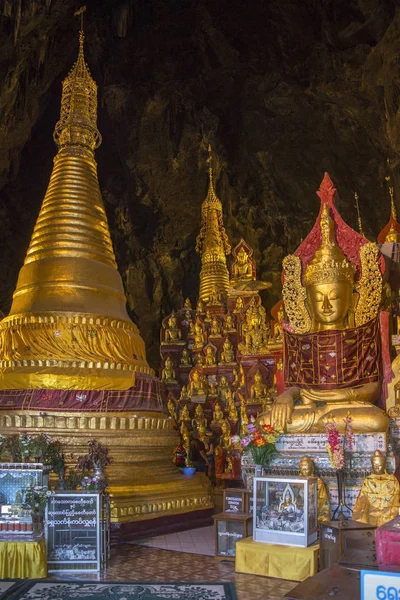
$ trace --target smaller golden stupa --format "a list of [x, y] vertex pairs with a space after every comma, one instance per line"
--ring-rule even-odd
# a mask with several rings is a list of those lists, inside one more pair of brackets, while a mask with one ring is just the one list
[[209, 146], [209, 187], [207, 196], [202, 206], [202, 219], [200, 232], [197, 238], [196, 247], [197, 252], [201, 255], [201, 263], [199, 299], [203, 302], [208, 302], [212, 294], [226, 297], [229, 287], [229, 275], [226, 260], [226, 256], [230, 254], [231, 249], [224, 226], [223, 221], [222, 203], [215, 193], [213, 177], [211, 146]]

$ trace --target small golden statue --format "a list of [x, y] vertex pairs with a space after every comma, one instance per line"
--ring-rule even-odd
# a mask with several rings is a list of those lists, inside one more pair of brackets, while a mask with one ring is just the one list
[[212, 305], [220, 305], [222, 302], [222, 298], [221, 294], [216, 286], [214, 286], [210, 292], [207, 304]]
[[221, 361], [219, 361], [223, 364], [235, 364], [235, 357], [232, 344], [229, 339], [229, 337], [226, 337], [223, 344], [223, 349], [221, 353]]
[[188, 428], [184, 420], [181, 419], [180, 432], [181, 435], [184, 442], [184, 446], [187, 452], [188, 452], [190, 436]]
[[240, 380], [239, 373], [237, 369], [233, 369], [233, 378], [232, 387], [235, 389], [239, 387], [240, 385]]
[[196, 355], [196, 367], [203, 367], [204, 363], [203, 355], [200, 353]]
[[[317, 476], [317, 490], [318, 498], [317, 502], [318, 514], [318, 522], [322, 523], [330, 520], [330, 503], [328, 493], [324, 482]], [[314, 464], [311, 458], [305, 455], [300, 461], [299, 466], [299, 476], [304, 478], [315, 477]]]
[[211, 397], [219, 395], [218, 394], [217, 386], [216, 384], [213, 380], [209, 385], [208, 394], [208, 396], [212, 396]]
[[205, 366], [208, 367], [212, 366], [216, 366], [216, 352], [212, 345], [207, 345], [205, 349]]
[[180, 366], [191, 366], [191, 360], [190, 355], [188, 349], [185, 348], [182, 353], [180, 362]]
[[191, 310], [192, 310], [192, 307], [191, 302], [189, 298], [186, 298], [184, 304], [184, 308]]
[[239, 245], [241, 246], [236, 254], [236, 259], [232, 266], [232, 283], [245, 280], [253, 279], [253, 262], [245, 248], [243, 244], [243, 240], [242, 239]]
[[234, 318], [231, 313], [228, 313], [225, 318], [223, 330], [226, 333], [232, 332], [236, 331], [235, 322], [234, 323]]
[[226, 421], [224, 420], [221, 424], [221, 429], [220, 444], [225, 453], [225, 457], [227, 452], [229, 452], [232, 448], [232, 442], [231, 437], [232, 437], [230, 424]]
[[172, 419], [176, 422], [178, 421], [177, 414], [175, 404], [170, 396], [168, 399], [167, 405], [168, 411]]
[[204, 434], [206, 429], [207, 424], [207, 420], [205, 419], [203, 409], [201, 405], [202, 404], [197, 404], [196, 407], [195, 411], [195, 415], [192, 421], [192, 425], [193, 429], [197, 429], [200, 435], [200, 429], [203, 430], [204, 428]]
[[243, 307], [243, 300], [241, 296], [239, 296], [236, 301], [234, 312], [234, 313], [238, 313], [242, 311]]
[[203, 347], [205, 342], [203, 329], [202, 325], [198, 322], [197, 321], [194, 325], [194, 349], [198, 349]]
[[247, 413], [246, 400], [241, 394], [239, 394], [240, 402], [241, 402], [240, 406], [240, 410], [241, 428], [240, 426], [241, 435], [246, 435], [247, 433], [247, 426], [249, 423], [249, 421]]
[[266, 317], [266, 312], [264, 308], [256, 304], [253, 297], [246, 311], [246, 322], [242, 327], [242, 331], [244, 335], [244, 344], [243, 342], [238, 346], [242, 355], [248, 355], [263, 354], [268, 352], [268, 346], [270, 330]]
[[229, 412], [228, 413], [228, 420], [232, 422], [234, 424], [236, 424], [238, 420], [238, 415], [237, 410], [233, 401], [227, 406]]
[[213, 425], [220, 425], [223, 423], [224, 419], [224, 415], [220, 405], [217, 401], [214, 406], [213, 417], [211, 423]]
[[[259, 417], [259, 424], [273, 424], [287, 433], [323, 432], [325, 420], [329, 416], [335, 419], [339, 430], [344, 431], [346, 414], [351, 411], [352, 425], [356, 433], [373, 432], [386, 432], [388, 425], [388, 416], [375, 405], [381, 394], [381, 337], [379, 311], [382, 294], [382, 279], [379, 254], [376, 244], [369, 242], [360, 245], [359, 235], [341, 220], [334, 206], [336, 189], [326, 173], [318, 193], [321, 199], [321, 211], [312, 235], [303, 242], [295, 255], [288, 256], [283, 260], [284, 274], [283, 297], [285, 314], [292, 331], [285, 331], [285, 380], [289, 388], [277, 397], [271, 409]], [[335, 224], [343, 246], [339, 246], [336, 237]], [[309, 260], [311, 244], [316, 248], [313, 257]], [[353, 256], [351, 262], [345, 251]]]
[[247, 389], [246, 388], [246, 377], [244, 369], [242, 365], [240, 365], [240, 388], [243, 390]]
[[221, 330], [220, 323], [217, 317], [213, 316], [211, 323], [210, 334], [208, 334], [212, 337], [221, 337]]
[[205, 377], [200, 371], [197, 367], [191, 371], [189, 378], [190, 382], [189, 387], [189, 393], [190, 397], [197, 396], [206, 395], [207, 391], [207, 385], [205, 381]]
[[204, 322], [207, 323], [211, 323], [212, 319], [212, 317], [210, 312], [211, 311], [207, 309], [205, 315]]
[[230, 389], [227, 377], [228, 376], [222, 375], [220, 380], [219, 383], [219, 392], [221, 400], [225, 402], [226, 400], [226, 396], [227, 390], [231, 390]]
[[254, 375], [254, 382], [251, 387], [250, 392], [251, 402], [256, 404], [261, 402], [268, 397], [268, 388], [263, 382], [262, 375], [259, 368]]
[[233, 393], [231, 389], [228, 388], [225, 393], [225, 399], [226, 409], [229, 410], [232, 405], [234, 405]]
[[187, 388], [185, 385], [183, 385], [181, 390], [180, 395], [178, 402], [181, 403], [182, 401], [186, 401], [189, 397], [188, 395]]
[[175, 374], [175, 372], [173, 366], [174, 366], [172, 360], [168, 355], [165, 361], [164, 367], [162, 370], [162, 375], [161, 379], [166, 383], [176, 383]]
[[165, 329], [164, 342], [163, 340], [162, 344], [168, 344], [181, 343], [181, 332], [177, 324], [177, 318], [175, 312], [171, 312], [173, 313], [168, 317], [167, 326]]
[[201, 315], [204, 314], [204, 304], [202, 300], [200, 299], [199, 299], [196, 306], [196, 312]]
[[181, 422], [185, 422], [190, 421], [190, 415], [188, 407], [188, 405], [184, 405], [182, 408], [181, 413], [180, 411], [179, 419]]
[[283, 306], [282, 304], [277, 313], [277, 320], [274, 326], [274, 342], [277, 343], [281, 343], [283, 338], [283, 330], [282, 325], [284, 317], [284, 313]]
[[395, 475], [387, 474], [386, 469], [386, 457], [377, 449], [371, 459], [373, 473], [365, 478], [354, 507], [352, 518], [357, 521], [378, 527], [395, 518], [399, 514], [400, 498], [400, 485]]

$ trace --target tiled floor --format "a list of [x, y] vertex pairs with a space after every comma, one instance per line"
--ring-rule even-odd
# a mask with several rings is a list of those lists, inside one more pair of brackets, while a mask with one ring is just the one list
[[192, 530], [149, 538], [139, 540], [134, 543], [141, 545], [156, 548], [195, 554], [214, 556], [215, 545], [214, 542], [214, 533], [213, 526], [209, 526]]
[[[210, 527], [183, 533], [168, 535], [133, 543], [120, 544], [112, 547], [111, 560], [107, 569], [99, 578], [103, 580], [116, 581], [209, 582], [218, 581], [235, 583], [238, 600], [281, 600], [284, 594], [291, 590], [297, 584], [288, 581], [235, 573], [234, 562], [220, 561], [206, 554], [211, 553], [210, 546]], [[70, 579], [97, 579], [98, 576], [78, 574], [75, 578], [71, 572], [61, 578]], [[198, 548], [201, 553], [192, 554], [193, 546]], [[154, 545], [161, 543], [166, 549], [159, 549]]]

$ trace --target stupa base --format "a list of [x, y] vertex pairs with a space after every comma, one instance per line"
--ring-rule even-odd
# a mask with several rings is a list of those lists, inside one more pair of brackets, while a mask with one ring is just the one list
[[0, 434], [7, 435], [24, 432], [32, 435], [45, 433], [60, 441], [65, 446], [65, 453], [74, 465], [78, 456], [86, 453], [88, 440], [95, 439], [109, 448], [112, 464], [105, 473], [108, 480], [111, 499], [111, 522], [117, 524], [134, 523], [159, 518], [213, 509], [212, 489], [209, 479], [203, 474], [197, 473], [191, 478], [185, 477], [172, 463], [173, 449], [178, 445], [179, 439], [172, 420], [165, 413], [158, 411], [144, 411], [136, 410], [134, 415], [130, 412], [96, 413], [76, 412], [16, 410], [0, 410]]

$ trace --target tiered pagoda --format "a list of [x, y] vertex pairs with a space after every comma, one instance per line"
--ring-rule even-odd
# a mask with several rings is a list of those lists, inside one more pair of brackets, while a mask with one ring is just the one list
[[[200, 288], [198, 304], [193, 309], [188, 299], [180, 310], [174, 311], [163, 320], [161, 332], [161, 377], [169, 394], [171, 415], [177, 416], [182, 435], [187, 436], [191, 429], [200, 428], [200, 433], [204, 434], [206, 428], [211, 428], [226, 449], [230, 443], [230, 435], [245, 425], [251, 416], [256, 416], [270, 406], [278, 389], [282, 389], [282, 312], [279, 305], [273, 309], [274, 319], [270, 319], [262, 305], [259, 290], [272, 285], [256, 280], [256, 265], [251, 247], [242, 239], [232, 251], [232, 259], [229, 273], [226, 259], [231, 250], [223, 222], [222, 204], [215, 191], [212, 165], [210, 156], [209, 173], [209, 189], [202, 207], [201, 229], [197, 241], [197, 250], [201, 257]], [[229, 468], [228, 460], [225, 466]]]
[[136, 326], [128, 317], [122, 281], [118, 272], [98, 180], [94, 151], [102, 142], [97, 126], [97, 87], [85, 63], [83, 45], [84, 39], [81, 31], [78, 59], [63, 84], [60, 119], [55, 127], [54, 140], [59, 148], [51, 176], [14, 294], [10, 315], [0, 323], [0, 433], [47, 433], [64, 443], [68, 454], [80, 455], [86, 453], [88, 440], [95, 438], [110, 448], [113, 464], [106, 475], [109, 479], [113, 522], [128, 526], [143, 520], [189, 513], [188, 519], [211, 509], [212, 505], [208, 480], [200, 473], [188, 482], [171, 463], [170, 458], [178, 437], [163, 405], [162, 386], [147, 364], [145, 345]]

